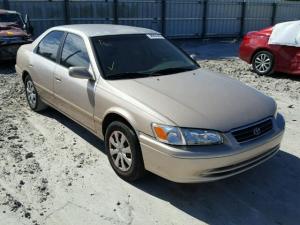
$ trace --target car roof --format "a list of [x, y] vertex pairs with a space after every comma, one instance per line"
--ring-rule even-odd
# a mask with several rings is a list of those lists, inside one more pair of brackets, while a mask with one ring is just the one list
[[15, 11], [9, 10], [0, 9], [0, 14], [19, 14], [19, 13]]
[[60, 30], [68, 32], [79, 32], [89, 37], [103, 36], [110, 35], [134, 34], [157, 33], [159, 32], [153, 30], [144, 28], [129, 26], [120, 25], [102, 24], [78, 24], [74, 25], [68, 25], [58, 26], [51, 29], [54, 30]]

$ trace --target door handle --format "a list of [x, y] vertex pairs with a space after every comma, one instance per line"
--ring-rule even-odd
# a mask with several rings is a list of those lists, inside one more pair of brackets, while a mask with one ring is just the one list
[[29, 67], [32, 68], [34, 66], [31, 64], [29, 64]]
[[61, 78], [57, 77], [55, 77], [56, 81], [61, 82], [62, 81]]

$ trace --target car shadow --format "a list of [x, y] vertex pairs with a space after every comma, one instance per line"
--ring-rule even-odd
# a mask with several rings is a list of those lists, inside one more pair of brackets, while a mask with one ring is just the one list
[[[298, 75], [289, 74], [280, 72], [274, 72], [273, 74], [269, 75], [265, 75], [265, 77], [269, 77], [277, 79], [288, 80], [296, 81], [300, 82], [300, 76]], [[251, 68], [249, 70], [256, 75], [255, 71]]]
[[[297, 157], [282, 150], [267, 162], [251, 170], [239, 175], [223, 180], [211, 183], [189, 184], [179, 184], [168, 181], [153, 174], [149, 174], [143, 179], [132, 184], [132, 185], [148, 194], [165, 201], [183, 212], [200, 221], [215, 225], [241, 224], [246, 225], [260, 224], [263, 225], [271, 224], [284, 225], [298, 225], [300, 220], [300, 159]], [[55, 110], [51, 108], [40, 114], [56, 120], [65, 126], [104, 153], [104, 143], [91, 133], [82, 127]], [[175, 223], [177, 218], [170, 218], [170, 224], [173, 219]]]
[[86, 141], [104, 153], [105, 153], [104, 146], [104, 142], [101, 140], [95, 135], [77, 123], [67, 117], [53, 108], [49, 107], [49, 108], [38, 113], [42, 115], [53, 119], [54, 119], [72, 131], [78, 135]]
[[11, 60], [7, 61], [8, 60], [4, 61], [0, 61], [0, 76], [5, 76], [9, 75], [10, 76], [14, 74], [15, 74], [15, 70], [14, 65], [15, 67], [15, 61]]
[[271, 75], [269, 75], [270, 77], [278, 79], [286, 79], [284, 80], [288, 79], [293, 81], [297, 81], [300, 82], [300, 76], [289, 74], [277, 72]]
[[199, 220], [208, 224], [218, 225], [237, 224], [249, 225], [258, 224], [265, 225], [269, 224], [290, 225], [298, 225], [300, 220], [300, 162], [299, 158], [281, 150], [277, 155], [265, 163], [242, 174], [223, 180], [210, 183], [190, 184], [177, 184], [152, 175], [135, 184], [136, 187], [156, 197], [168, 202], [175, 207], [187, 214]]

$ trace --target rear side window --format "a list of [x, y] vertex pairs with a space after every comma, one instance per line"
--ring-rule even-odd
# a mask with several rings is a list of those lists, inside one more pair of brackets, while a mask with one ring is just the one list
[[72, 34], [68, 34], [65, 40], [64, 45], [62, 50], [62, 54], [60, 64], [68, 68], [71, 67], [89, 67], [90, 62], [85, 44], [82, 38], [76, 35]]
[[62, 40], [64, 33], [65, 32], [58, 31], [54, 31], [45, 36], [39, 44], [37, 48], [37, 49], [36, 53], [44, 57], [53, 61], [56, 61], [58, 50]]

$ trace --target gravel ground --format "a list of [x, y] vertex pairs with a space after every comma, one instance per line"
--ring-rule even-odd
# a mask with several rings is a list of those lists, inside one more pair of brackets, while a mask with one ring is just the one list
[[251, 66], [244, 62], [240, 60], [234, 59], [229, 59], [225, 60], [204, 60], [199, 62], [205, 68], [230, 75], [230, 76], [239, 80], [271, 96], [276, 98], [276, 95], [284, 96], [290, 99], [295, 100], [299, 100], [300, 96], [300, 77], [290, 76], [283, 74], [277, 73], [271, 76], [259, 76], [253, 73]]
[[103, 151], [103, 143], [87, 131], [56, 111], [51, 109], [39, 114], [30, 111], [27, 106], [21, 81], [16, 75], [12, 65], [0, 66], [0, 221], [0, 225], [21, 224], [73, 225], [88, 224], [199, 224], [240, 224], [251, 225], [255, 224], [298, 225], [300, 220], [300, 152], [299, 148], [300, 104], [300, 79], [290, 76], [279, 74], [269, 77], [255, 76], [248, 65], [236, 58], [230, 57], [226, 59], [200, 60], [202, 67], [224, 73], [260, 90], [276, 99], [279, 109], [286, 117], [287, 129], [281, 150], [275, 157], [266, 163], [243, 174], [221, 181], [204, 184], [185, 185], [172, 183], [154, 175], [149, 175], [144, 179], [134, 184], [128, 184], [117, 177], [113, 172]]

